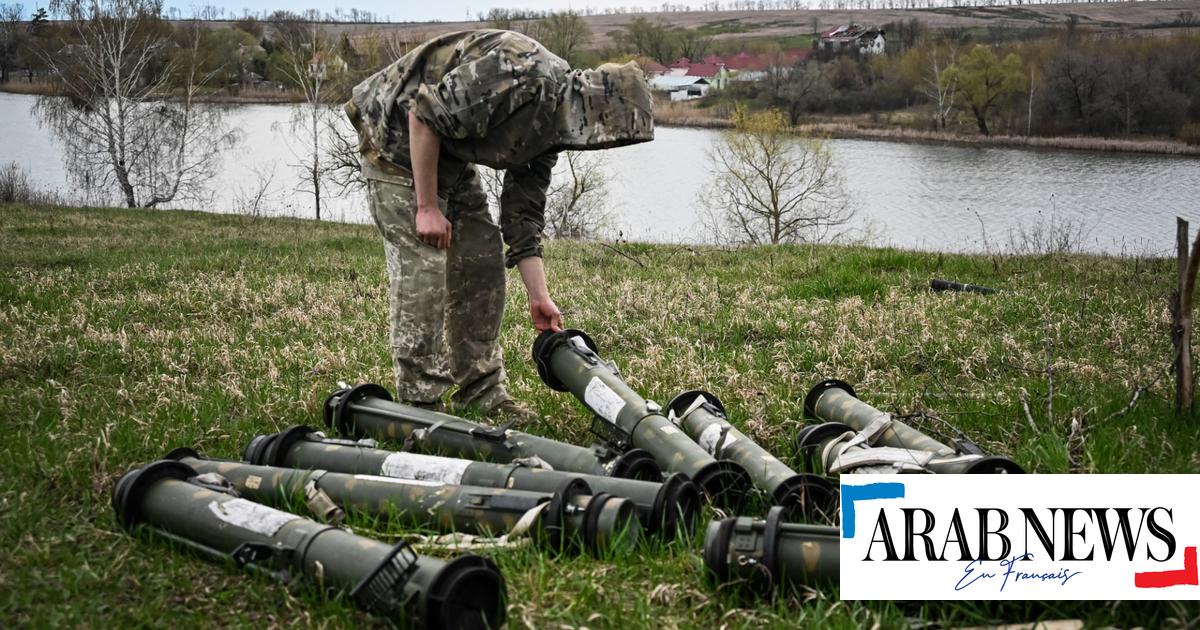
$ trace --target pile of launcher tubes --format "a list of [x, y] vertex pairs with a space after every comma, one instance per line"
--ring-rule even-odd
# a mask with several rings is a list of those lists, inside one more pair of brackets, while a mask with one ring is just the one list
[[[988, 456], [966, 438], [942, 442], [859, 400], [850, 385], [833, 379], [816, 385], [805, 399], [806, 416], [823, 421], [800, 430], [791, 466], [736, 429], [716, 396], [698, 389], [677, 394], [664, 408], [633, 391], [585, 332], [545, 332], [534, 342], [533, 355], [541, 379], [552, 389], [574, 395], [594, 417], [590, 431], [600, 439], [587, 448], [395, 402], [385, 389], [372, 383], [338, 389], [324, 401], [322, 430], [303, 425], [252, 439], [241, 461], [213, 459], [183, 447], [120, 478], [113, 491], [113, 506], [121, 526], [278, 579], [306, 583], [344, 595], [361, 608], [408, 625], [436, 628], [495, 628], [506, 621], [506, 585], [496, 564], [471, 550], [530, 545], [554, 555], [585, 553], [600, 556], [655, 553], [651, 541], [692, 545], [701, 516], [718, 516], [706, 525], [701, 555], [713, 584], [744, 583], [757, 592], [837, 584], [839, 562], [838, 495], [828, 478], [843, 473], [1022, 473], [1022, 469], [1007, 458]], [[355, 534], [340, 525], [348, 512], [402, 525], [417, 533], [396, 545]], [[417, 553], [430, 547], [444, 551], [436, 557]]]

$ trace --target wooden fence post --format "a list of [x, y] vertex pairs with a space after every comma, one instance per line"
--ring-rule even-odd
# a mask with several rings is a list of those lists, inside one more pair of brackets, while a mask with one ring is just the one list
[[1189, 224], [1184, 219], [1177, 217], [1177, 287], [1173, 293], [1171, 302], [1172, 322], [1172, 340], [1175, 353], [1174, 367], [1176, 379], [1175, 411], [1179, 414], [1192, 412], [1194, 397], [1194, 386], [1191, 348], [1193, 300], [1193, 293], [1197, 271], [1200, 266], [1200, 230], [1189, 254], [1188, 244], [1189, 236]]

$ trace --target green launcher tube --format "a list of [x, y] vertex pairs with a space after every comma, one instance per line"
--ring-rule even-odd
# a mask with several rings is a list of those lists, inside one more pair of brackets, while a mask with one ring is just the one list
[[406, 625], [434, 628], [499, 628], [505, 621], [506, 588], [502, 575], [490, 560], [470, 554], [448, 561], [417, 555], [404, 543], [392, 546], [238, 497], [227, 488], [198, 480], [198, 472], [180, 461], [160, 460], [125, 474], [114, 487], [113, 506], [120, 526], [130, 531], [146, 530], [204, 555], [283, 579], [298, 578], [347, 595], [360, 607]]
[[343, 436], [357, 438], [369, 437], [381, 441], [403, 442], [407, 445], [404, 450], [506, 464], [514, 460], [537, 457], [557, 470], [597, 475], [661, 481], [661, 470], [648, 453], [636, 449], [625, 453], [615, 453], [605, 448], [586, 448], [517, 431], [483, 425], [450, 415], [394, 402], [385, 388], [374, 384], [363, 384], [352, 388], [337, 390], [327, 398], [324, 407], [325, 425]]
[[839, 577], [839, 528], [784, 522], [785, 510], [781, 505], [770, 508], [766, 518], [759, 520], [748, 517], [733, 517], [711, 521], [706, 532], [703, 554], [705, 564], [714, 578], [721, 583], [737, 580], [745, 580], [755, 587], [769, 593], [783, 585], [817, 587], [837, 584]]
[[[174, 449], [165, 458], [180, 461], [201, 473], [214, 473], [226, 479], [241, 496], [272, 506], [285, 507], [303, 497], [317, 514], [333, 514], [337, 509], [359, 512], [380, 518], [396, 518], [402, 523], [443, 533], [460, 532], [478, 535], [497, 536], [525, 528], [539, 546], [554, 551], [603, 550], [608, 541], [624, 541], [623, 549], [634, 547], [641, 533], [633, 502], [606, 494], [594, 495], [582, 478], [570, 477], [553, 493], [455, 485], [438, 482], [255, 465], [232, 461], [201, 458], [193, 449]], [[596, 514], [609, 514], [614, 531], [599, 531]]]
[[748, 473], [757, 488], [765, 492], [774, 505], [784, 506], [790, 518], [809, 520], [820, 517], [831, 520], [837, 505], [837, 494], [833, 487], [819, 475], [796, 472], [733, 426], [727, 419], [723, 405], [715, 395], [699, 390], [691, 390], [679, 394], [668, 403], [669, 418], [713, 457], [737, 462]]
[[571, 393], [593, 413], [609, 436], [609, 442], [619, 448], [630, 446], [648, 451], [665, 471], [685, 473], [700, 487], [710, 501], [726, 507], [740, 506], [753, 487], [748, 473], [737, 462], [716, 459], [688, 437], [664, 416], [659, 406], [646, 400], [627, 385], [613, 365], [600, 359], [594, 342], [584, 333], [577, 330], [565, 330], [560, 332], [544, 331], [534, 342], [533, 355], [540, 377], [552, 389]]
[[699, 514], [701, 499], [698, 488], [682, 474], [668, 475], [662, 483], [567, 472], [529, 466], [519, 463], [503, 464], [380, 449], [370, 442], [328, 438], [306, 426], [295, 426], [279, 433], [255, 437], [247, 447], [243, 459], [252, 464], [369, 475], [473, 486], [553, 493], [571, 478], [582, 478], [593, 491], [629, 499], [636, 507], [645, 534], [671, 538], [680, 530], [691, 531]]

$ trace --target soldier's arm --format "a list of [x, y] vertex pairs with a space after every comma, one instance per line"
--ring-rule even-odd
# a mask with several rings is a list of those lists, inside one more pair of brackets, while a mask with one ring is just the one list
[[417, 203], [416, 222], [417, 235], [425, 243], [439, 249], [448, 249], [451, 237], [451, 224], [442, 213], [438, 202], [437, 171], [440, 143], [440, 137], [413, 113], [409, 111], [408, 118], [410, 145], [410, 157]]
[[531, 318], [537, 330], [560, 330], [563, 325], [561, 313], [549, 295], [543, 264], [541, 239], [545, 221], [544, 216], [547, 189], [550, 182], [552, 169], [557, 160], [556, 153], [540, 156], [527, 165], [507, 169], [501, 199], [500, 223], [504, 240], [508, 247], [505, 265], [517, 267], [528, 294]]

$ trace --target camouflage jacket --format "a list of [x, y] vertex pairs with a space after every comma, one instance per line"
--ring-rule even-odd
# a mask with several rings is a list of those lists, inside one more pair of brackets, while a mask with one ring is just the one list
[[554, 146], [537, 139], [553, 137], [554, 115], [561, 92], [559, 86], [570, 71], [568, 64], [527, 37], [507, 31], [484, 30], [446, 34], [429, 41], [356, 86], [346, 109], [359, 134], [365, 158], [410, 169], [407, 117], [409, 110], [442, 138], [438, 169], [438, 191], [446, 191], [458, 178], [469, 162], [507, 170], [501, 204], [501, 227], [508, 250], [505, 263], [509, 266], [528, 256], [540, 256], [546, 192], [557, 153]]
[[546, 194], [558, 152], [565, 149], [599, 149], [653, 139], [650, 97], [642, 72], [633, 64], [604, 66], [596, 70], [572, 70], [567, 63], [528, 37], [511, 31], [482, 30], [450, 33], [432, 39], [356, 86], [346, 110], [359, 135], [364, 157], [386, 170], [388, 166], [410, 169], [407, 117], [410, 111], [441, 138], [438, 169], [439, 192], [449, 189], [470, 162], [506, 170], [501, 203], [501, 228], [508, 250], [505, 263], [510, 267], [527, 256], [540, 256]]

